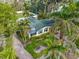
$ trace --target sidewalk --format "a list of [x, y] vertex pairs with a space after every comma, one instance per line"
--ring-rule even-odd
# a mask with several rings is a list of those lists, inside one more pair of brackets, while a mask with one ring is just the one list
[[14, 34], [13, 37], [13, 47], [15, 50], [16, 54], [19, 59], [33, 59], [33, 58], [30, 53], [25, 50], [22, 44], [19, 40], [16, 34]]

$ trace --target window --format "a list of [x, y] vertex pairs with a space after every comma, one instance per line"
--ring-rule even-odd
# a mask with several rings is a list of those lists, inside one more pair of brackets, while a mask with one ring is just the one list
[[36, 33], [31, 33], [33, 34], [29, 34], [32, 36], [36, 35]]
[[47, 32], [48, 30], [48, 28], [46, 28], [45, 27], [44, 32]]
[[31, 34], [32, 37], [34, 34]]
[[42, 32], [42, 30], [38, 31], [38, 34], [41, 34]]

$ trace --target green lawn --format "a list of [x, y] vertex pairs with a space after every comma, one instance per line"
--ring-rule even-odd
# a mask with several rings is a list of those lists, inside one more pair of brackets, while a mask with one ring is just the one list
[[[35, 37], [31, 38], [31, 42], [33, 42], [31, 44], [27, 45], [28, 46], [24, 48], [29, 52], [30, 53], [31, 53], [34, 58], [38, 58], [42, 56], [43, 55], [47, 55], [49, 51], [49, 50], [54, 49], [61, 51], [64, 51], [66, 49], [62, 46], [64, 45], [59, 44], [61, 43], [60, 40], [56, 40], [56, 38], [52, 35], [47, 34], [37, 37]], [[43, 51], [39, 53], [36, 53], [34, 52], [35, 48], [39, 47], [40, 46], [47, 46], [48, 48]], [[43, 36], [43, 37], [42, 38], [42, 36]]]
[[34, 52], [35, 48], [41, 45], [46, 45], [43, 43], [43, 39], [42, 41], [32, 41], [32, 43], [28, 45], [26, 46], [28, 47], [25, 47], [26, 50], [31, 53], [34, 58], [38, 58], [39, 57], [43, 55], [41, 54], [47, 54], [48, 52], [48, 50], [46, 49], [40, 53], [36, 53]]
[[[34, 38], [33, 36], [32, 43], [30, 44], [26, 46], [28, 47], [25, 47], [26, 50], [31, 53], [34, 58], [38, 58], [44, 54], [45, 55], [47, 55], [48, 51], [48, 49], [46, 49], [43, 51], [39, 53], [35, 53], [34, 51], [36, 47], [41, 46], [49, 46], [47, 45], [51, 46], [48, 44], [51, 44], [53, 40], [51, 36], [50, 38], [48, 34], [44, 34], [46, 35], [43, 35], [42, 39], [41, 37], [38, 38], [40, 38], [39, 40], [36, 36], [34, 40]], [[36, 38], [37, 38], [37, 39], [36, 40]], [[44, 40], [44, 38], [45, 38], [45, 39]], [[47, 38], [47, 39], [46, 40], [46, 38]], [[41, 39], [41, 40], [40, 41], [40, 39]]]

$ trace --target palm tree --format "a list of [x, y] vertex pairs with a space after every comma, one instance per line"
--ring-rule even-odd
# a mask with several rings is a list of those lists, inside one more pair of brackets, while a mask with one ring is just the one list
[[0, 52], [0, 58], [3, 59], [16, 59], [16, 55], [14, 50], [12, 46], [12, 42], [11, 38], [7, 38], [6, 44], [7, 43], [3, 50]]
[[[60, 31], [60, 39], [63, 39], [64, 31], [63, 30], [65, 27], [63, 26], [66, 26], [67, 31], [68, 29], [68, 35], [72, 36], [70, 35], [72, 35], [72, 30], [71, 32], [72, 27], [70, 26], [75, 26], [73, 22], [72, 21], [73, 18], [79, 17], [78, 15], [79, 15], [76, 11], [78, 8], [76, 7], [76, 3], [71, 3], [73, 4], [70, 3], [68, 7], [64, 7], [60, 12], [56, 12], [52, 14], [53, 17], [57, 19], [60, 19], [60, 25], [59, 23]], [[73, 16], [73, 14], [74, 14], [74, 15]]]
[[17, 34], [20, 35], [20, 36], [22, 40], [20, 40], [24, 43], [29, 39], [28, 32], [30, 30], [29, 26], [29, 22], [27, 18], [26, 20], [21, 21], [18, 25], [19, 28], [17, 29], [21, 31], [18, 32], [17, 30]]
[[[78, 25], [74, 25], [76, 24], [72, 21], [74, 20], [75, 21], [74, 17], [75, 18], [79, 18], [79, 14], [78, 11], [79, 13], [78, 9], [79, 9], [77, 5], [77, 3], [70, 3], [67, 7], [63, 7], [63, 8], [60, 12], [56, 12], [52, 13], [52, 17], [56, 19], [55, 25], [55, 29], [58, 27], [58, 31], [59, 29], [60, 31], [60, 39], [63, 41], [65, 39], [65, 35], [66, 36], [69, 38], [65, 40], [71, 40], [71, 42], [74, 42], [76, 38], [77, 39], [78, 38], [77, 34], [78, 36], [78, 32], [77, 32], [79, 29]], [[71, 44], [65, 43], [69, 45]], [[53, 49], [52, 47], [51, 49]], [[63, 43], [64, 42], [62, 42], [62, 43]], [[69, 48], [70, 48], [70, 47], [69, 46]], [[72, 48], [71, 49], [72, 51]], [[59, 50], [59, 52], [60, 52], [60, 51]], [[53, 53], [54, 55], [54, 52]], [[66, 59], [66, 58], [65, 57], [65, 59]], [[54, 31], [55, 31], [55, 30], [54, 30]], [[57, 31], [57, 30], [56, 30], [56, 31]]]
[[6, 4], [0, 3], [0, 11], [1, 9], [0, 14], [0, 35], [3, 34], [4, 34], [5, 38], [6, 38], [5, 42], [6, 42], [4, 47], [3, 48], [3, 49], [0, 53], [0, 58], [3, 59], [15, 59], [16, 57], [16, 53], [15, 55], [14, 50], [12, 46], [12, 37], [11, 37], [14, 32], [16, 32], [17, 28], [16, 22], [17, 16], [16, 18], [16, 13], [14, 9], [14, 7], [13, 9], [10, 5]]
[[31, 10], [31, 4], [27, 2], [24, 2], [23, 6], [24, 8], [23, 7], [24, 14], [22, 14], [26, 17], [30, 16], [30, 10], [31, 12], [30, 8]]
[[53, 59], [58, 59], [59, 58], [60, 59], [62, 56], [63, 59], [67, 59], [64, 53], [66, 52], [67, 48], [63, 47], [63, 45], [59, 43], [61, 42], [57, 40], [56, 39], [54, 36], [52, 37], [53, 36], [49, 37], [46, 41], [46, 45], [47, 43], [49, 53], [47, 54], [50, 54], [50, 58]]
[[44, 12], [48, 12], [47, 11], [48, 0], [44, 0], [45, 7]]

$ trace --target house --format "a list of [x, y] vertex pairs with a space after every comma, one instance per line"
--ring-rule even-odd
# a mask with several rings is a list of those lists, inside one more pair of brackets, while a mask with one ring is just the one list
[[33, 17], [29, 17], [28, 20], [30, 23], [29, 25], [31, 30], [28, 32], [29, 37], [36, 36], [38, 36], [45, 33], [49, 32], [49, 30], [53, 24], [55, 22], [52, 20], [48, 19], [44, 19], [40, 20], [36, 19]]
[[4, 3], [13, 4], [14, 0], [0, 0], [0, 3]]

